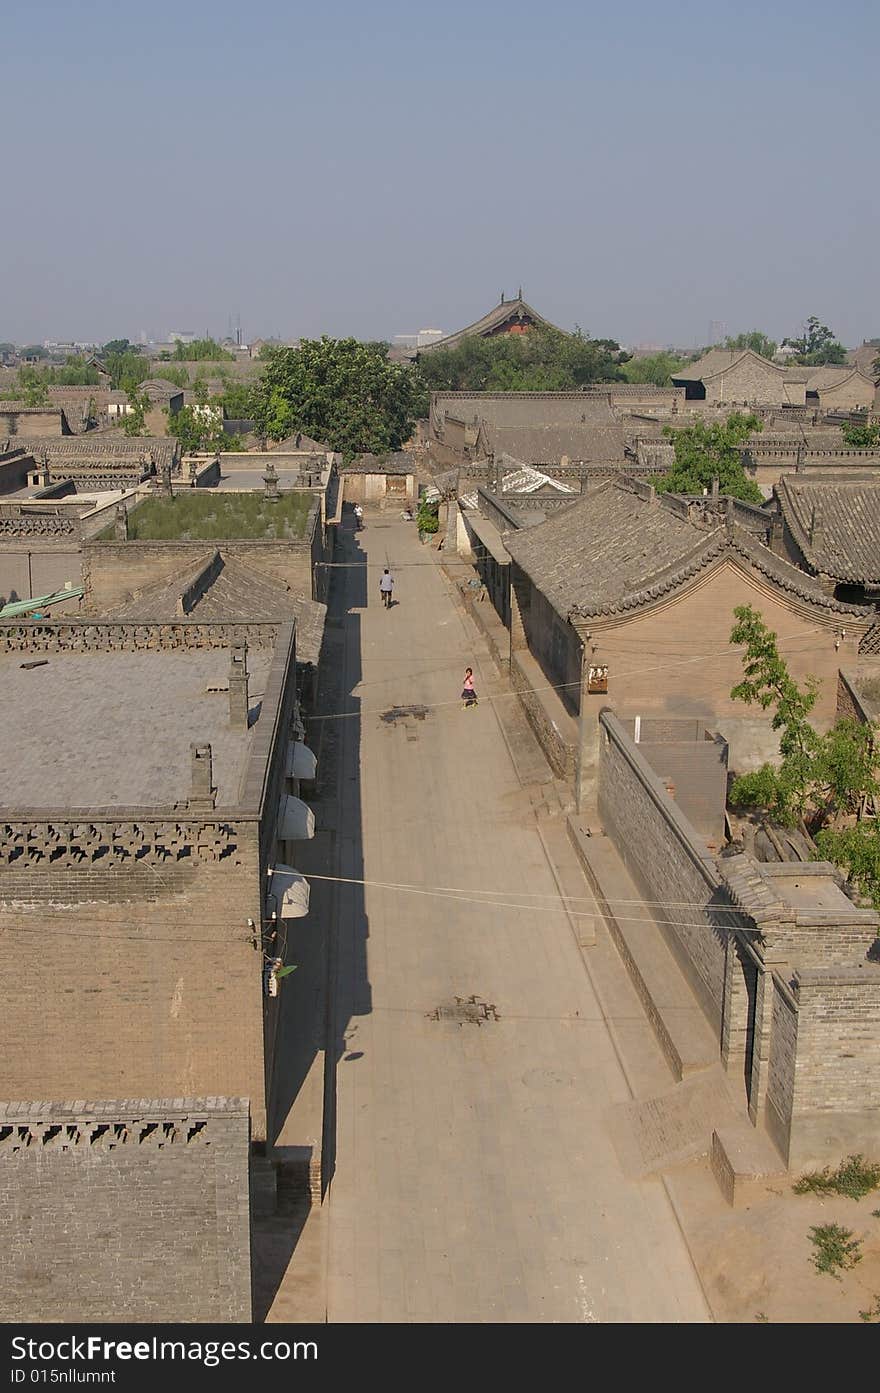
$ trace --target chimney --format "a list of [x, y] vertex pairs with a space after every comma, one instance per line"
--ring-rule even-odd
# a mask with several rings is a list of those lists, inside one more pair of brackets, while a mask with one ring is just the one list
[[270, 461], [265, 472], [262, 477], [265, 485], [264, 497], [266, 501], [279, 501], [279, 485], [277, 472], [272, 461]]
[[236, 730], [246, 731], [248, 727], [249, 704], [247, 660], [247, 644], [243, 641], [232, 644], [230, 653], [229, 696], [229, 714], [231, 727]]
[[213, 809], [215, 804], [216, 792], [213, 786], [212, 769], [212, 748], [210, 744], [193, 742], [190, 746], [191, 756], [191, 792], [187, 807], [195, 811]]
[[129, 534], [127, 511], [124, 504], [118, 503], [115, 510], [114, 531], [115, 540], [120, 541], [127, 541]]

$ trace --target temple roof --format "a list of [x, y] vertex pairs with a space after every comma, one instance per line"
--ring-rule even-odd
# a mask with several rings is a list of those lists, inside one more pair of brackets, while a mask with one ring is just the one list
[[541, 327], [549, 328], [561, 333], [566, 333], [544, 318], [524, 301], [520, 292], [516, 299], [503, 300], [478, 321], [444, 338], [418, 349], [419, 356], [441, 349], [449, 349], [457, 347], [465, 337], [488, 336], [498, 333], [507, 323], [526, 323]]

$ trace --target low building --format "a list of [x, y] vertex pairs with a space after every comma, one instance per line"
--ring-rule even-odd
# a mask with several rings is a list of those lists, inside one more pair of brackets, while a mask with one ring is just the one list
[[805, 381], [750, 349], [740, 350], [712, 348], [702, 358], [675, 371], [672, 376], [673, 385], [684, 388], [687, 401], [704, 401], [709, 404], [734, 406], [741, 405], [805, 405]]
[[345, 502], [353, 503], [414, 507], [418, 499], [415, 459], [406, 450], [379, 457], [373, 454], [363, 454], [349, 464], [341, 464], [339, 472]]
[[[731, 766], [739, 772], [762, 762], [777, 748], [766, 718], [729, 695], [742, 674], [741, 655], [728, 645], [735, 605], [752, 605], [779, 636], [780, 650], [795, 678], [817, 677], [821, 686], [814, 716], [824, 729], [836, 719], [838, 668], [847, 656], [852, 660], [874, 617], [869, 609], [834, 598], [818, 580], [772, 552], [764, 542], [770, 521], [762, 510], [728, 500], [691, 500], [656, 494], [652, 486], [622, 477], [604, 484], [538, 526], [510, 533], [503, 539], [511, 558], [511, 672], [523, 671], [524, 704], [559, 770], [571, 776], [577, 761], [580, 797], [588, 798], [595, 767], [595, 715], [602, 700], [611, 702], [622, 718], [664, 715], [699, 719], [729, 742]], [[553, 702], [568, 733], [553, 735], [542, 698], [527, 691], [542, 686], [553, 688]], [[580, 717], [579, 733], [570, 724], [572, 717]], [[571, 747], [581, 739], [580, 755]]]
[[64, 412], [61, 407], [54, 404], [42, 406], [30, 406], [20, 401], [0, 401], [0, 438], [33, 440], [49, 437], [59, 437], [70, 434]]
[[880, 604], [880, 478], [868, 479], [856, 477], [789, 474], [780, 479], [774, 490], [777, 525], [774, 549], [804, 570], [820, 579], [837, 598], [863, 604]]
[[293, 623], [202, 623], [186, 616], [174, 621], [0, 623], [0, 674], [9, 717], [0, 730], [0, 762], [5, 770], [0, 818], [0, 963], [5, 981], [17, 984], [6, 996], [0, 1029], [6, 1097], [14, 1099], [134, 1099], [232, 1096], [249, 1099], [253, 1140], [265, 1143], [278, 1020], [277, 965], [297, 958], [294, 918], [308, 912], [308, 887], [290, 868], [298, 839], [310, 836], [315, 822], [290, 781], [291, 755], [299, 728]]

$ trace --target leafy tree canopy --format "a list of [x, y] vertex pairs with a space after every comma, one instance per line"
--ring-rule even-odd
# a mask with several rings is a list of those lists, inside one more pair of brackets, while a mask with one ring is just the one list
[[114, 389], [129, 392], [136, 388], [151, 375], [150, 363], [135, 350], [130, 348], [122, 352], [108, 354], [103, 360], [110, 377], [111, 385]]
[[127, 338], [120, 338], [109, 341], [103, 345], [100, 351], [100, 356], [104, 361], [110, 356], [121, 355], [129, 352], [134, 353], [139, 353], [139, 346], [131, 343]]
[[339, 340], [323, 337], [319, 340], [303, 340], [297, 348], [278, 347], [269, 356], [262, 378], [253, 388], [252, 410], [258, 434], [278, 441], [298, 430], [342, 453], [348, 461], [364, 451], [380, 454], [399, 449], [409, 437], [425, 396], [417, 369], [388, 361], [388, 345], [362, 343], [353, 338]]
[[662, 350], [652, 354], [639, 357], [633, 356], [622, 365], [622, 374], [626, 381], [635, 384], [653, 384], [659, 387], [671, 386], [672, 374], [680, 369], [689, 359], [666, 350]]
[[179, 361], [230, 361], [234, 360], [234, 355], [226, 350], [212, 337], [195, 340], [189, 343], [176, 342], [173, 354], [173, 359]]
[[732, 337], [726, 337], [724, 347], [730, 350], [750, 349], [764, 358], [772, 359], [777, 352], [778, 344], [761, 331], [754, 329]]
[[796, 355], [793, 361], [801, 365], [810, 366], [841, 364], [845, 361], [846, 350], [843, 345], [836, 340], [832, 331], [826, 326], [821, 324], [815, 316], [810, 316], [803, 327], [802, 335], [797, 338], [785, 338], [782, 345], [796, 349]]
[[808, 719], [818, 696], [818, 682], [809, 678], [801, 687], [792, 677], [778, 649], [777, 638], [751, 606], [736, 607], [730, 643], [744, 646], [744, 679], [731, 690], [732, 698], [773, 710], [772, 728], [780, 733], [780, 762], [735, 779], [730, 790], [731, 805], [762, 809], [786, 825], [802, 824], [815, 838], [819, 854], [841, 865], [880, 908], [880, 826], [875, 818], [859, 820], [866, 797], [880, 794], [875, 747], [877, 727], [847, 718], [838, 721], [826, 734], [819, 733]]
[[456, 348], [434, 350], [419, 357], [419, 369], [427, 390], [570, 390], [593, 383], [625, 380], [622, 367], [629, 357], [614, 340], [592, 339], [578, 329], [571, 336], [549, 327], [533, 327], [527, 333], [465, 338]]
[[235, 420], [248, 420], [252, 418], [253, 406], [253, 388], [245, 383], [235, 383], [227, 386], [219, 399], [227, 418]]
[[713, 479], [718, 478], [720, 492], [751, 503], [763, 503], [763, 497], [756, 483], [745, 474], [741, 458], [741, 451], [750, 434], [763, 428], [756, 415], [733, 412], [725, 421], [708, 424], [700, 420], [680, 430], [667, 425], [662, 433], [673, 442], [675, 457], [673, 469], [655, 482], [658, 491], [691, 494], [701, 494], [712, 485]]
[[216, 402], [206, 409], [206, 398], [194, 406], [183, 407], [177, 414], [168, 414], [168, 432], [178, 439], [182, 453], [186, 454], [236, 449], [236, 442], [223, 431], [222, 412], [212, 409]]
[[70, 356], [63, 365], [24, 366], [19, 369], [18, 379], [22, 387], [41, 383], [47, 386], [54, 385], [75, 386], [98, 385], [102, 379], [98, 369], [79, 356]]
[[880, 424], [862, 424], [851, 422], [843, 422], [841, 426], [841, 432], [846, 445], [853, 448], [868, 449], [880, 446]]
[[137, 437], [145, 434], [145, 417], [150, 405], [149, 397], [134, 387], [127, 390], [129, 409], [122, 419], [122, 428], [127, 437]]
[[49, 358], [49, 352], [41, 345], [34, 344], [23, 347], [20, 356], [25, 359], [32, 359], [45, 360]]

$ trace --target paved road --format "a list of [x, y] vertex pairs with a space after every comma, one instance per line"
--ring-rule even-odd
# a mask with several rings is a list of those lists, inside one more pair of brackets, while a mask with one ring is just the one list
[[[373, 516], [347, 546], [370, 570], [345, 572], [345, 703], [360, 715], [338, 723], [343, 800], [338, 840], [340, 874], [368, 882], [338, 893], [339, 946], [334, 987], [341, 1053], [337, 1076], [336, 1166], [328, 1201], [327, 1311], [330, 1322], [467, 1321], [697, 1321], [707, 1319], [705, 1302], [664, 1188], [658, 1180], [626, 1181], [602, 1120], [608, 1107], [631, 1096], [567, 918], [554, 903], [555, 881], [491, 702], [464, 712], [458, 699], [465, 664], [473, 666], [478, 690], [490, 680], [488, 666], [438, 567], [409, 524]], [[481, 1024], [449, 1018], [457, 997], [492, 1006]], [[388, 612], [379, 603], [378, 578], [385, 563], [395, 571], [397, 603]], [[390, 707], [427, 706], [425, 714], [385, 719]], [[456, 893], [409, 893], [400, 884], [453, 888]]]

